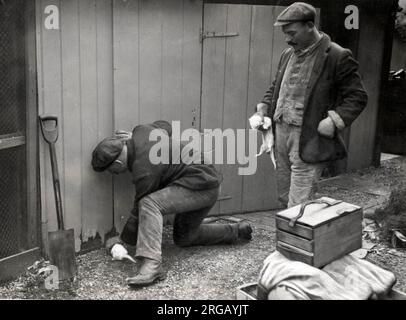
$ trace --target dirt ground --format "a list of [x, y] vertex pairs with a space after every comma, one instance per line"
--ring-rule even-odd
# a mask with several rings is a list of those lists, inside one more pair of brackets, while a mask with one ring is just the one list
[[[251, 221], [254, 230], [252, 242], [242, 244], [224, 246], [177, 248], [172, 241], [172, 226], [166, 226], [164, 230], [163, 251], [163, 262], [167, 275], [166, 280], [145, 288], [131, 289], [125, 283], [126, 278], [135, 272], [137, 266], [129, 262], [112, 261], [103, 248], [77, 257], [78, 273], [76, 281], [72, 284], [62, 284], [60, 290], [45, 290], [43, 278], [36, 274], [42, 263], [16, 280], [0, 287], [0, 299], [154, 299], [185, 300], [204, 299], [212, 300], [219, 299], [235, 299], [236, 288], [241, 285], [256, 281], [264, 259], [275, 250], [275, 233], [273, 217], [276, 212], [263, 212], [236, 216]], [[323, 181], [319, 185], [318, 196], [328, 196], [362, 206], [367, 215], [372, 215], [375, 209], [381, 206], [388, 197], [390, 187], [394, 182], [404, 180], [406, 176], [406, 156], [384, 161], [379, 169], [370, 168]], [[397, 278], [396, 288], [406, 293], [406, 249], [392, 247], [388, 241], [380, 238], [373, 220], [366, 219], [364, 225], [365, 229], [363, 238], [371, 245], [366, 259], [394, 273]]]

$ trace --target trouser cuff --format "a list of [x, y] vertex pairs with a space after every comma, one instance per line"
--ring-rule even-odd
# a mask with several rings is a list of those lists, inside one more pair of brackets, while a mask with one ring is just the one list
[[136, 253], [136, 257], [141, 257], [150, 259], [162, 262], [162, 255], [157, 253], [154, 253], [143, 250], [137, 250]]

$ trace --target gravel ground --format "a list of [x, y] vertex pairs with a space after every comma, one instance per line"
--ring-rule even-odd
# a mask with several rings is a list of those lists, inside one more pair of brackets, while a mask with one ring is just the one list
[[136, 265], [126, 262], [112, 261], [103, 249], [94, 251], [78, 257], [78, 277], [72, 286], [65, 285], [62, 290], [44, 290], [41, 278], [30, 277], [29, 273], [10, 283], [0, 288], [0, 298], [5, 299], [120, 299], [157, 300], [164, 299], [174, 300], [179, 299], [191, 300], [198, 299], [208, 300], [215, 299], [235, 299], [236, 287], [247, 283], [256, 281], [263, 261], [274, 248], [274, 232], [254, 227], [254, 238], [250, 243], [222, 246], [179, 248], [174, 245], [171, 238], [172, 228], [168, 225], [164, 231], [163, 254], [163, 262], [167, 275], [166, 280], [145, 288], [131, 289], [125, 284], [125, 278], [136, 270]]
[[[26, 273], [16, 280], [0, 287], [0, 299], [145, 299], [167, 299], [171, 300], [182, 299], [190, 300], [199, 299], [234, 299], [237, 286], [256, 281], [264, 259], [275, 249], [275, 233], [272, 228], [257, 224], [253, 226], [253, 240], [249, 243], [225, 246], [179, 248], [174, 245], [171, 237], [172, 227], [167, 225], [164, 230], [163, 253], [163, 262], [167, 275], [167, 279], [145, 288], [131, 289], [125, 284], [125, 278], [135, 272], [136, 265], [126, 262], [112, 261], [103, 248], [77, 257], [78, 269], [78, 276], [74, 284], [62, 284], [60, 290], [45, 290], [43, 277], [38, 276], [38, 269], [43, 263], [35, 269]], [[406, 249], [393, 249], [387, 241], [364, 233], [364, 239], [374, 243], [366, 259], [394, 273], [397, 278], [396, 288], [406, 293]], [[371, 168], [343, 175], [343, 178], [354, 178], [369, 182], [366, 184], [382, 190], [406, 178], [406, 156], [383, 162], [379, 169]], [[349, 185], [342, 187], [327, 183], [322, 183], [317, 196], [329, 196], [362, 206], [381, 201], [383, 196]]]
[[[332, 197], [351, 203], [359, 205], [363, 207], [376, 203], [382, 203], [379, 207], [385, 205], [390, 195], [378, 195], [380, 190], [383, 194], [400, 183], [406, 181], [406, 157], [400, 157], [382, 162], [380, 168], [368, 168], [354, 172], [347, 173], [341, 177], [344, 179], [349, 178], [353, 178], [368, 182], [365, 185], [375, 189], [377, 194], [370, 193], [365, 187], [360, 189], [349, 184], [344, 188], [329, 185], [328, 182], [320, 187], [317, 196], [328, 196], [335, 195]], [[406, 248], [393, 248], [388, 240], [381, 239], [378, 225], [378, 232], [370, 234], [364, 232], [363, 238], [375, 245], [367, 255], [366, 260], [371, 262], [394, 273], [397, 279], [397, 283], [395, 284], [394, 288], [406, 293]]]
[[406, 293], [406, 249], [396, 249], [391, 248], [388, 244], [384, 243], [379, 243], [372, 250], [368, 255], [366, 259], [371, 262], [377, 265], [394, 273], [397, 279], [397, 281], [394, 288], [405, 293]]

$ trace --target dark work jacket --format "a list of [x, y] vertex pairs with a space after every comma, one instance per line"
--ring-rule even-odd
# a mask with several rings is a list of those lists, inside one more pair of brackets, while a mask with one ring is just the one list
[[[132, 175], [132, 181], [135, 186], [136, 192], [132, 214], [138, 216], [138, 202], [145, 196], [156, 191], [172, 185], [178, 185], [193, 190], [205, 190], [215, 188], [219, 186], [221, 182], [221, 174], [217, 172], [213, 165], [203, 163], [201, 164], [186, 164], [181, 161], [177, 164], [172, 162], [172, 147], [171, 128], [170, 124], [164, 121], [157, 121], [152, 124], [140, 125], [134, 128], [132, 134], [132, 139], [127, 140], [128, 156], [128, 167]], [[158, 141], [150, 141], [150, 132], [155, 129], [162, 129], [166, 130], [169, 136], [169, 145], [167, 146], [170, 158], [169, 164], [155, 164], [151, 163], [149, 156], [151, 149]], [[182, 148], [185, 145], [181, 143]]]
[[[367, 104], [367, 95], [361, 81], [358, 71], [358, 62], [354, 59], [350, 50], [346, 49], [331, 41], [329, 37], [324, 34], [316, 59], [305, 97], [302, 130], [299, 145], [299, 155], [304, 162], [313, 163], [342, 159], [347, 156], [347, 151], [339, 132], [331, 139], [320, 135], [317, 130], [320, 121], [328, 116], [327, 111], [334, 110], [341, 117], [346, 127], [350, 126]], [[261, 102], [268, 104], [268, 115], [273, 119], [283, 77], [290, 57], [293, 52], [293, 48], [288, 48], [282, 54], [274, 81]]]

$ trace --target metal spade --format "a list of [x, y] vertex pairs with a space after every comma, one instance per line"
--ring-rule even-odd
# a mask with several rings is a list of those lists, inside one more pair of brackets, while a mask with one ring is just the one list
[[58, 230], [54, 231], [48, 233], [49, 245], [49, 257], [50, 263], [58, 268], [59, 274], [59, 280], [64, 280], [71, 279], [75, 276], [76, 272], [75, 245], [74, 242], [74, 229], [64, 230], [64, 224], [60, 186], [57, 161], [55, 149], [55, 144], [58, 138], [58, 118], [54, 115], [43, 115], [39, 117], [43, 138], [49, 145], [53, 184], [56, 207]]

